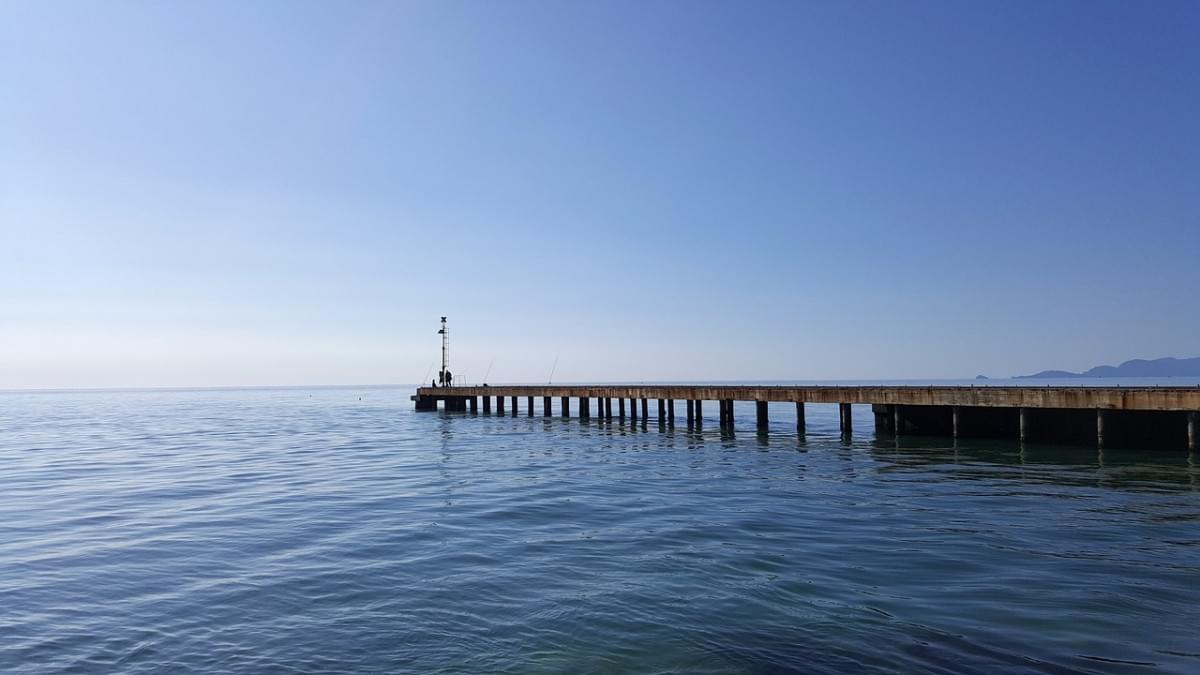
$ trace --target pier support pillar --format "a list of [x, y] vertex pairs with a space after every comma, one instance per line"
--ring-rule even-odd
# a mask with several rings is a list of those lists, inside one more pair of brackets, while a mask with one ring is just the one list
[[892, 405], [893, 425], [893, 434], [899, 436], [904, 432], [903, 421], [901, 414], [901, 406], [897, 405]]
[[769, 425], [768, 418], [768, 403], [765, 401], [756, 401], [756, 416], [757, 426], [759, 431], [766, 431]]
[[511, 396], [511, 416], [518, 416], [518, 410], [519, 406], [518, 401], [518, 396]]
[[649, 416], [648, 411], [648, 399], [642, 397], [641, 402], [641, 415], [643, 422], [647, 421]]
[[560, 398], [561, 417], [565, 418], [569, 418], [570, 414], [570, 398], [565, 396]]
[[543, 416], [547, 417], [551, 416], [551, 397], [545, 396], [543, 399]]
[[796, 402], [796, 424], [797, 432], [801, 434], [806, 433], [806, 419], [805, 402]]
[[630, 418], [632, 422], [636, 422], [638, 418], [638, 402], [636, 398], [632, 398], [629, 400], [630, 406]]
[[623, 421], [626, 416], [626, 401], [623, 397], [618, 399], [618, 414], [619, 420]]
[[532, 417], [534, 416], [534, 398], [530, 395], [527, 399], [527, 416]]
[[657, 410], [658, 420], [660, 424], [665, 423], [665, 404], [664, 399], [657, 399]]
[[952, 438], [960, 438], [960, 410], [959, 406], [953, 406], [951, 411], [952, 419]]
[[852, 434], [852, 417], [851, 404], [845, 403], [838, 403], [841, 423], [840, 422], [841, 433], [847, 436]]
[[1103, 409], [1096, 409], [1096, 425], [1097, 447], [1103, 449], [1105, 442], [1105, 427], [1107, 415], [1107, 411]]
[[505, 411], [504, 396], [496, 396], [496, 410], [498, 415], [504, 415]]
[[472, 414], [478, 414], [478, 398], [472, 395], [469, 399], [469, 409]]
[[486, 414], [491, 414], [491, 397], [487, 396], [481, 397], [482, 401], [483, 412]]
[[668, 426], [674, 427], [675, 418], [675, 414], [674, 399], [667, 399], [667, 420]]
[[1193, 411], [1188, 413], [1187, 431], [1188, 449], [1194, 451], [1198, 449], [1198, 426], [1200, 426], [1200, 412]]
[[731, 429], [735, 426], [734, 413], [734, 400], [726, 399], [721, 402], [724, 409], [724, 427]]
[[1019, 439], [1022, 443], [1028, 440], [1030, 427], [1029, 422], [1029, 409], [1025, 408], [1019, 408]]
[[606, 420], [611, 420], [613, 416], [612, 411], [612, 399], [607, 397], [604, 400], [604, 416]]
[[686, 400], [686, 416], [687, 422], [690, 427], [694, 422], [694, 401], [690, 400]]
[[417, 396], [415, 404], [415, 411], [436, 411], [437, 407], [437, 402], [435, 398], [428, 396]]
[[702, 423], [702, 400], [695, 400], [695, 424], [699, 427]]
[[590, 418], [590, 397], [579, 397], [579, 419], [586, 419]]

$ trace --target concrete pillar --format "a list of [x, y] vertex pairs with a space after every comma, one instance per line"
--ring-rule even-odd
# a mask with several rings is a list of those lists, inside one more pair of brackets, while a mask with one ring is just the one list
[[690, 399], [686, 401], [686, 414], [687, 422], [690, 426], [694, 421], [694, 401]]
[[727, 399], [723, 402], [726, 410], [726, 421], [725, 426], [731, 429], [735, 426], [734, 411], [734, 400]]
[[903, 419], [901, 413], [901, 406], [897, 405], [892, 405], [893, 421], [893, 433], [896, 435], [900, 435], [904, 432]]
[[1019, 440], [1023, 442], [1028, 439], [1029, 429], [1029, 414], [1027, 408], [1019, 408]]
[[1194, 451], [1198, 449], [1198, 426], [1200, 426], [1200, 412], [1188, 412], [1187, 434], [1188, 442], [1188, 449]]
[[626, 415], [626, 401], [623, 397], [618, 399], [618, 413], [619, 419], [623, 421]]
[[543, 416], [547, 417], [551, 416], [551, 397], [547, 396], [543, 396]]
[[1107, 411], [1103, 409], [1096, 409], [1096, 422], [1097, 444], [1098, 448], [1103, 448], [1105, 443], [1105, 424], [1107, 416]]
[[517, 416], [519, 407], [518, 402], [518, 396], [511, 396], [511, 416]]
[[471, 414], [477, 414], [478, 410], [478, 398], [474, 396], [469, 397], [469, 406]]
[[504, 396], [496, 396], [496, 409], [498, 415], [503, 415], [505, 411], [504, 400]]
[[565, 418], [569, 418], [570, 414], [570, 397], [564, 396], [560, 398], [561, 417]]
[[664, 399], [657, 399], [657, 408], [658, 420], [660, 424], [665, 422], [665, 414], [666, 412]]
[[436, 398], [429, 396], [418, 396], [415, 403], [415, 411], [437, 411], [437, 402]]
[[613, 416], [612, 413], [612, 399], [607, 396], [604, 400], [604, 413], [605, 419], [611, 420]]
[[483, 411], [486, 415], [491, 413], [491, 397], [487, 396], [483, 396], [482, 399]]
[[768, 403], [765, 401], [756, 401], [757, 426], [760, 431], [765, 431], [768, 427]]
[[839, 403], [839, 409], [841, 421], [841, 431], [843, 435], [850, 435], [852, 432], [852, 419], [851, 404], [845, 403]]
[[641, 416], [644, 422], [649, 418], [648, 410], [648, 399], [642, 397], [641, 402]]
[[952, 438], [959, 438], [960, 434], [960, 410], [959, 406], [952, 406]]
[[674, 426], [675, 416], [674, 399], [667, 399], [667, 420], [668, 426]]
[[579, 419], [585, 419], [590, 418], [590, 397], [579, 397]]
[[695, 422], [698, 426], [702, 424], [702, 400], [695, 400]]
[[796, 424], [798, 433], [806, 433], [806, 419], [805, 406], [804, 402], [796, 402]]
[[631, 397], [630, 401], [630, 420], [636, 422], [638, 418], [638, 404], [637, 399]]

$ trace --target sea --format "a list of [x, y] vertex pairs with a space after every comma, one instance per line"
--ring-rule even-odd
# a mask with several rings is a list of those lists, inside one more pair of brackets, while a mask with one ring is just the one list
[[772, 406], [770, 430], [756, 431], [753, 404], [738, 405], [735, 432], [719, 430], [712, 404], [702, 426], [559, 417], [525, 416], [413, 411], [411, 386], [371, 387], [19, 392], [0, 393], [0, 673], [1199, 673], [1200, 667], [1200, 457], [1184, 452], [1054, 446], [992, 440], [875, 436], [869, 406], [855, 406], [855, 434], [842, 438], [834, 405], [808, 405], [806, 434], [796, 434], [792, 406]]

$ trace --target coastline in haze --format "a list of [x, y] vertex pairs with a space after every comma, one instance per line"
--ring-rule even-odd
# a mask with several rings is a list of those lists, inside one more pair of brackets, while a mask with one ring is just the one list
[[1017, 376], [1013, 379], [1039, 379], [1121, 377], [1200, 377], [1200, 357], [1181, 359], [1167, 357], [1152, 360], [1136, 359], [1126, 361], [1118, 366], [1100, 365], [1081, 373], [1059, 370], [1046, 370], [1030, 375]]

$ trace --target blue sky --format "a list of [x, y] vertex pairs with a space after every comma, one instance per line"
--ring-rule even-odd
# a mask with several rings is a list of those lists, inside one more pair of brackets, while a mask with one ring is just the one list
[[557, 357], [556, 381], [970, 377], [1089, 366], [1137, 357], [1200, 355], [1200, 4], [1192, 2], [574, 2], [203, 2], [4, 2], [0, 4], [0, 287], [0, 388], [415, 382], [438, 358], [437, 318], [451, 316], [453, 366], [462, 379], [499, 381], [544, 381]]

